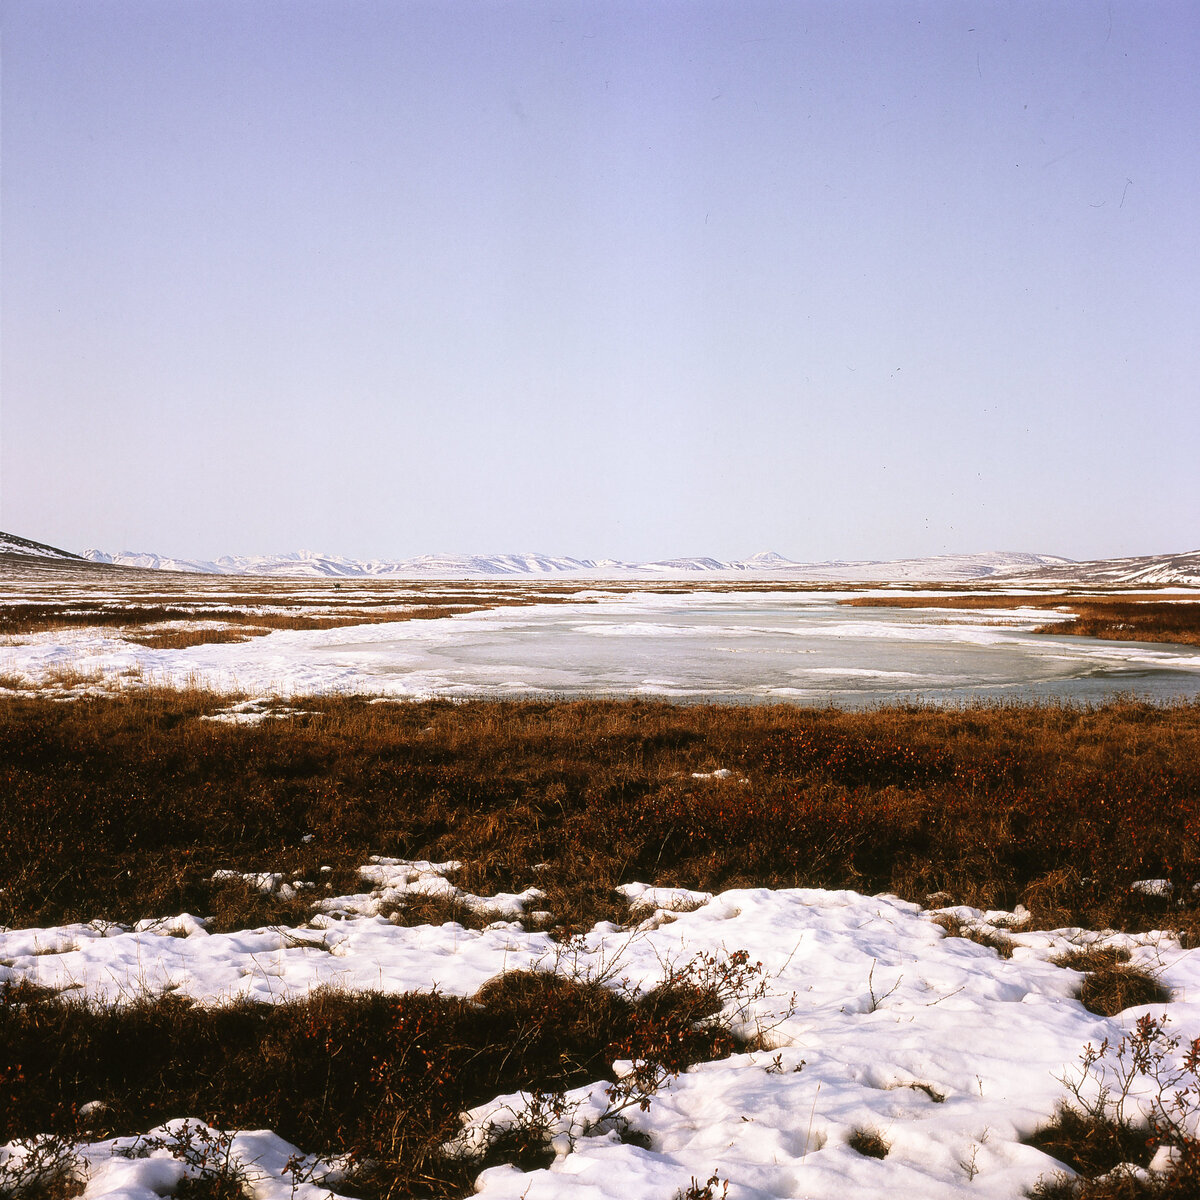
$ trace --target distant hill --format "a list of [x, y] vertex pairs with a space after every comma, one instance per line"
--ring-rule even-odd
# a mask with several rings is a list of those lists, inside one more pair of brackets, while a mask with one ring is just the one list
[[108, 553], [92, 549], [81, 555], [0, 531], [0, 560], [36, 559], [50, 566], [55, 559], [84, 566], [107, 566], [186, 573], [321, 578], [490, 578], [632, 580], [671, 579], [746, 579], [800, 582], [925, 584], [930, 583], [979, 583], [1050, 586], [1200, 587], [1200, 551], [1080, 562], [1058, 556], [1021, 552], [991, 552], [890, 560], [833, 560], [813, 563], [797, 562], [770, 550], [728, 562], [708, 556], [691, 556], [642, 562], [522, 553], [479, 555], [430, 554], [402, 560], [360, 560], [308, 551], [258, 556], [223, 556], [214, 560], [184, 559], [147, 552]]
[[91, 549], [84, 554], [89, 561], [126, 567], [212, 574], [336, 578], [391, 577], [416, 578], [480, 578], [543, 577], [592, 579], [735, 578], [776, 579], [781, 581], [890, 582], [974, 581], [1003, 577], [1038, 568], [1066, 568], [1071, 560], [1054, 556], [1017, 552], [996, 552], [887, 561], [837, 561], [803, 564], [768, 550], [742, 560], [725, 561], [706, 556], [684, 557], [643, 562], [552, 556], [536, 553], [477, 555], [426, 555], [403, 560], [357, 560], [307, 551], [265, 556], [226, 556], [213, 560], [180, 559], [147, 552], [107, 553]]
[[8, 556], [13, 555], [26, 557], [57, 558], [78, 562], [83, 561], [82, 556], [41, 543], [0, 531], [0, 555]]
[[1049, 565], [1015, 576], [1018, 581], [1052, 584], [1107, 586], [1144, 586], [1148, 587], [1175, 586], [1200, 587], [1200, 550], [1183, 553], [1064, 563], [1057, 565]]

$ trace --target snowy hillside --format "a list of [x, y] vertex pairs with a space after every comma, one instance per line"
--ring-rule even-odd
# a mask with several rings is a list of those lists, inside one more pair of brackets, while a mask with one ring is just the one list
[[[839, 561], [810, 564], [789, 563], [785, 566], [772, 566], [769, 573], [782, 578], [842, 581], [894, 582], [917, 581], [967, 581], [1006, 577], [1015, 573], [1045, 566], [1068, 565], [1071, 560], [1055, 556], [1018, 552], [987, 552], [976, 554], [945, 555], [921, 558], [881, 561]], [[764, 568], [747, 564], [747, 568], [763, 572]]]
[[1049, 565], [1022, 577], [1032, 582], [1102, 585], [1158, 586], [1200, 586], [1200, 550], [1185, 553], [1078, 562], [1064, 562], [1060, 565]]
[[706, 556], [685, 557], [637, 563], [616, 560], [552, 556], [536, 553], [480, 555], [425, 555], [404, 560], [357, 560], [307, 551], [271, 556], [226, 556], [210, 561], [182, 559], [129, 551], [113, 554], [88, 549], [84, 557], [92, 561], [130, 567], [215, 574], [317, 577], [389, 577], [467, 578], [486, 577], [569, 577], [598, 579], [694, 577], [698, 576], [770, 578], [785, 581], [968, 581], [1008, 575], [1037, 568], [1070, 566], [1070, 560], [1047, 555], [997, 552], [888, 561], [838, 561], [818, 563], [800, 563], [773, 552], [761, 552], [743, 560], [724, 561]]
[[623, 569], [631, 565], [535, 554], [467, 555], [426, 555], [406, 560], [356, 560], [309, 551], [257, 556], [223, 556], [214, 560], [181, 559], [148, 552], [125, 551], [114, 554], [89, 549], [84, 556], [91, 561], [128, 567], [228, 575], [269, 575], [311, 577], [448, 576], [584, 574], [596, 569]]

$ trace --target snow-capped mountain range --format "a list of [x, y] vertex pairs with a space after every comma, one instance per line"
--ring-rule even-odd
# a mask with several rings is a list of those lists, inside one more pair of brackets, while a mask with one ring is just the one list
[[1020, 552], [992, 552], [891, 560], [835, 560], [813, 563], [796, 562], [769, 550], [732, 562], [701, 556], [638, 562], [545, 555], [537, 553], [477, 555], [427, 555], [401, 560], [361, 560], [306, 551], [278, 555], [224, 556], [214, 560], [183, 559], [144, 552], [108, 553], [93, 549], [79, 555], [14, 535], [0, 532], [0, 559], [63, 559], [78, 564], [205, 574], [327, 578], [524, 578], [597, 579], [602, 580], [736, 578], [824, 582], [977, 582], [1079, 586], [1200, 587], [1200, 551], [1081, 562], [1058, 556]]

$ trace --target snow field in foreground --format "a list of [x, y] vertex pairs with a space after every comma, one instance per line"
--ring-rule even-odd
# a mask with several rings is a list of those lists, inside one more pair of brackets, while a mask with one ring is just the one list
[[[724, 957], [740, 949], [762, 964], [767, 994], [729, 1012], [746, 1032], [766, 1031], [771, 1048], [696, 1066], [660, 1091], [646, 1110], [625, 1113], [651, 1149], [618, 1141], [614, 1132], [587, 1135], [587, 1120], [608, 1106], [603, 1082], [574, 1091], [559, 1123], [554, 1165], [529, 1173], [501, 1165], [480, 1174], [477, 1193], [488, 1198], [665, 1197], [718, 1171], [735, 1200], [883, 1195], [1017, 1197], [1058, 1164], [1020, 1141], [1052, 1117], [1085, 1044], [1118, 1039], [1145, 1009], [1131, 1009], [1112, 1020], [1092, 1015], [1074, 998], [1081, 976], [1049, 961], [1065, 950], [1091, 944], [1125, 948], [1171, 990], [1171, 1029], [1187, 1038], [1200, 1031], [1200, 952], [1185, 951], [1168, 934], [1097, 934], [1082, 930], [1020, 933], [1011, 914], [947, 909], [963, 923], [1003, 929], [1016, 945], [1011, 960], [967, 939], [947, 937], [930, 913], [892, 897], [817, 890], [734, 890], [715, 895], [632, 885], [624, 890], [637, 911], [651, 913], [633, 931], [606, 924], [564, 946], [507, 918], [477, 932], [455, 925], [404, 927], [391, 924], [378, 910], [408, 893], [453, 892], [453, 864], [376, 859], [361, 873], [370, 890], [324, 901], [309, 926], [208, 934], [202, 921], [186, 915], [133, 928], [96, 924], [0, 932], [0, 981], [25, 979], [109, 1004], [164, 990], [214, 1004], [242, 997], [275, 1002], [324, 985], [395, 992], [430, 989], [467, 997], [503, 971], [534, 968], [647, 988], [701, 952]], [[148, 1200], [169, 1190], [183, 1168], [163, 1150], [140, 1160], [112, 1156], [129, 1138], [89, 1146], [86, 1200], [118, 1196]], [[292, 1178], [281, 1171], [293, 1148], [265, 1131], [237, 1134], [232, 1154], [246, 1164], [259, 1200], [292, 1200]], [[501, 1097], [465, 1116], [464, 1139], [513, 1118], [528, 1097]], [[533, 889], [519, 896], [458, 898], [512, 918], [536, 906], [541, 895]], [[874, 1129], [892, 1146], [885, 1159], [866, 1158], [847, 1145], [853, 1131]], [[305, 1183], [295, 1194], [301, 1200], [337, 1187], [333, 1177], [324, 1189]]]

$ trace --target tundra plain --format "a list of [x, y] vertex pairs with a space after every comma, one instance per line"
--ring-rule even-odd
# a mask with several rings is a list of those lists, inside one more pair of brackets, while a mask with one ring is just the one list
[[[696, 594], [682, 585], [343, 584], [58, 569], [5, 573], [1, 614], [8, 658], [0, 711], [0, 1189], [17, 1196], [536, 1196], [700, 1197], [1194, 1195], [1198, 1184], [1194, 1038], [1200, 1023], [1200, 707], [1190, 695], [1150, 701], [1130, 693], [1096, 701], [834, 704], [665, 702], [662, 698], [396, 697], [367, 691], [272, 694], [96, 670], [63, 654], [40, 676], [22, 658], [27, 646], [103, 637], [148, 652], [234, 651], [272, 638], [536, 609], [554, 612]], [[1195, 630], [1191, 594], [864, 592], [838, 585], [841, 606], [917, 604], [935, 634], [947, 618], [987, 633], [1064, 640], [1101, 605], [1119, 605], [1120, 647], [1163, 629]], [[760, 586], [706, 584], [723, 605], [763, 596]], [[1176, 656], [1186, 677], [1190, 638], [1143, 643]], [[797, 599], [831, 601], [805, 584]]]

